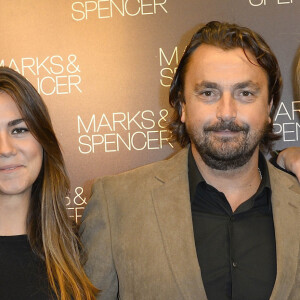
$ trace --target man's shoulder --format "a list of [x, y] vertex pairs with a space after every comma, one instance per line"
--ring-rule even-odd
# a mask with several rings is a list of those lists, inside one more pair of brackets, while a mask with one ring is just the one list
[[118, 186], [123, 183], [129, 184], [131, 183], [136, 185], [140, 182], [146, 183], [147, 178], [152, 178], [159, 174], [163, 176], [171, 174], [174, 172], [178, 172], [184, 164], [187, 164], [187, 154], [188, 150], [185, 148], [176, 153], [170, 157], [166, 159], [151, 163], [128, 171], [114, 175], [105, 176], [97, 179], [94, 184], [107, 184], [111, 183], [114, 184], [118, 184]]
[[[268, 168], [270, 177], [271, 185], [271, 189], [273, 190], [276, 185], [276, 190], [279, 189], [287, 189], [299, 194], [300, 196], [300, 185], [297, 179], [293, 176], [277, 168], [270, 163], [268, 163]], [[299, 200], [300, 202], [300, 197]]]

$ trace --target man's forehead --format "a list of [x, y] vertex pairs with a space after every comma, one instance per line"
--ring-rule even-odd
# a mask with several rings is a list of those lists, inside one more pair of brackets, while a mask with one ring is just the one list
[[237, 48], [226, 50], [215, 46], [203, 44], [197, 48], [191, 56], [187, 67], [185, 80], [190, 80], [197, 81], [202, 80], [214, 82], [222, 82], [222, 81], [233, 84], [246, 81], [256, 81], [263, 77], [267, 79], [266, 71], [259, 65], [254, 55], [249, 51], [244, 52], [243, 48]]
[[[223, 62], [224, 63], [229, 62], [227, 63], [239, 62], [243, 62], [247, 64], [250, 64], [259, 68], [260, 68], [256, 58], [252, 52], [247, 49], [242, 49], [244, 48], [237, 47], [230, 49], [224, 49], [213, 45], [203, 44], [196, 48], [195, 50], [191, 55], [189, 60], [189, 64], [200, 62], [205, 63], [210, 63], [214, 62], [219, 63]], [[227, 59], [230, 58], [230, 61]]]

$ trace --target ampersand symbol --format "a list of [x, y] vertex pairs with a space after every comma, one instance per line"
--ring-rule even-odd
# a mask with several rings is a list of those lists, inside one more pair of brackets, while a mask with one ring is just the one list
[[161, 128], [166, 128], [167, 126], [167, 121], [166, 117], [168, 116], [168, 111], [167, 109], [163, 109], [161, 110], [160, 111], [160, 117], [161, 117], [159, 121], [158, 122], [158, 126]]
[[[86, 199], [87, 198], [82, 198], [81, 196], [83, 193], [83, 188], [81, 187], [76, 187], [75, 190], [76, 196], [74, 198], [74, 203], [79, 206], [85, 204], [87, 204]], [[78, 197], [81, 201], [81, 203], [77, 203], [77, 200], [76, 200]]]
[[[67, 66], [67, 70], [69, 73], [73, 73], [80, 72], [79, 67], [79, 65], [75, 65], [74, 62], [75, 62], [77, 58], [76, 55], [69, 55], [68, 58], [69, 64]], [[72, 67], [72, 71], [71, 69]]]

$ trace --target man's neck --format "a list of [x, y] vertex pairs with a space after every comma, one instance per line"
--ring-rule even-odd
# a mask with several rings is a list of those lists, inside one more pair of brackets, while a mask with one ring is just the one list
[[253, 155], [249, 161], [243, 166], [239, 168], [231, 170], [225, 170], [227, 171], [213, 169], [206, 165], [196, 149], [192, 143], [191, 147], [192, 153], [195, 160], [198, 168], [201, 174], [207, 183], [214, 187], [225, 195], [233, 211], [237, 210], [237, 207], [247, 200], [256, 193], [261, 181], [261, 175], [259, 171], [258, 166], [259, 148], [256, 149]]

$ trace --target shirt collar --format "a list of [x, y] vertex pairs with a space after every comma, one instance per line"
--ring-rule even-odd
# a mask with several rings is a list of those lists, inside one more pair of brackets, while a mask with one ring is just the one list
[[[192, 202], [193, 197], [195, 194], [197, 187], [200, 182], [204, 182], [206, 184], [205, 180], [201, 174], [198, 168], [190, 147], [189, 149], [188, 158], [188, 174], [189, 184], [190, 198]], [[255, 192], [256, 195], [260, 193], [264, 188], [268, 188], [270, 191], [271, 189], [269, 173], [266, 160], [264, 156], [260, 151], [259, 153], [259, 168], [262, 178], [260, 185], [256, 193]]]

